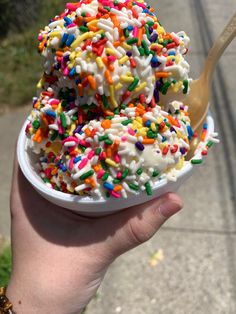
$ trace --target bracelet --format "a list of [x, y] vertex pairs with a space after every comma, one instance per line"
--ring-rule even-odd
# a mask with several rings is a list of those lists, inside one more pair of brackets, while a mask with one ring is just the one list
[[4, 287], [0, 287], [0, 314], [14, 314], [13, 309], [12, 311], [13, 306], [9, 300], [6, 296], [6, 288]]

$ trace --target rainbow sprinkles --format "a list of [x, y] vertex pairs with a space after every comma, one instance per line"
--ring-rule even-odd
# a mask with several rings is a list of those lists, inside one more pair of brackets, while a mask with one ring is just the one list
[[[186, 157], [190, 149], [190, 142], [195, 135], [191, 128], [191, 122], [188, 115], [188, 107], [177, 101], [168, 102], [168, 91], [187, 94], [189, 87], [189, 66], [184, 57], [188, 50], [189, 38], [184, 32], [174, 33], [167, 33], [161, 25], [152, 8], [142, 1], [83, 0], [75, 3], [68, 3], [64, 12], [50, 21], [49, 25], [39, 33], [39, 51], [44, 58], [44, 73], [38, 85], [39, 97], [33, 99], [33, 108], [26, 130], [31, 150], [38, 155], [38, 168], [41, 177], [49, 187], [59, 191], [83, 196], [123, 198], [145, 191], [148, 195], [152, 195], [152, 189], [155, 183], [165, 177], [171, 180], [176, 180], [178, 171], [184, 166]], [[205, 144], [207, 125], [205, 125], [201, 137], [200, 149], [203, 156], [215, 140], [213, 136], [211, 143]], [[192, 160], [193, 165], [201, 162], [200, 160]], [[166, 101], [160, 101], [160, 93]]]

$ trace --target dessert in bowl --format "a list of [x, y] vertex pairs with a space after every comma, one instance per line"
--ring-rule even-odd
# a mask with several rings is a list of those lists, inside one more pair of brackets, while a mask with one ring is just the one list
[[99, 213], [111, 212], [147, 201], [166, 192], [174, 190], [190, 175], [193, 163], [200, 163], [207, 150], [208, 140], [212, 141], [214, 134], [214, 123], [209, 115], [208, 123], [204, 125], [199, 144], [191, 161], [187, 160], [193, 139], [197, 136], [192, 129], [187, 105], [179, 101], [168, 101], [168, 93], [176, 93], [176, 99], [189, 93], [189, 66], [184, 56], [188, 51], [189, 39], [185, 32], [167, 33], [161, 25], [152, 8], [142, 1], [83, 0], [76, 3], [68, 3], [64, 12], [53, 19], [39, 34], [39, 51], [44, 58], [44, 73], [38, 85], [38, 96], [33, 99], [33, 109], [21, 133], [18, 145], [18, 155], [21, 168], [28, 179], [41, 194], [58, 205], [82, 212]]
[[77, 212], [87, 216], [97, 216], [111, 214], [119, 210], [146, 202], [169, 192], [176, 192], [181, 185], [192, 175], [196, 167], [203, 162], [203, 159], [214, 140], [214, 121], [211, 115], [209, 114], [206, 122], [208, 126], [207, 134], [203, 131], [205, 139], [199, 143], [195, 153], [191, 160], [186, 161], [181, 169], [177, 171], [174, 178], [167, 177], [169, 175], [164, 175], [157, 180], [152, 186], [152, 195], [148, 195], [146, 192], [146, 187], [144, 191], [133, 191], [132, 195], [127, 198], [112, 198], [102, 197], [80, 196], [62, 192], [54, 189], [43, 181], [39, 174], [39, 169], [37, 166], [38, 156], [29, 149], [29, 141], [25, 134], [25, 128], [27, 125], [28, 121], [26, 121], [22, 129], [18, 140], [17, 151], [18, 159], [22, 172], [35, 189], [45, 198], [49, 201], [57, 205]]

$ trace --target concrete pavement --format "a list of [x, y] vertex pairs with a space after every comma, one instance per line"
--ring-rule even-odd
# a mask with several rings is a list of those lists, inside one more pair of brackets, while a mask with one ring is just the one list
[[[114, 263], [110, 269], [99, 292], [98, 297], [92, 301], [87, 310], [87, 314], [111, 314], [115, 313], [132, 314], [190, 314], [206, 313], [213, 314], [236, 314], [236, 203], [235, 199], [236, 189], [236, 143], [235, 139], [236, 129], [236, 98], [234, 74], [236, 69], [236, 41], [227, 50], [216, 72], [213, 90], [212, 105], [211, 109], [215, 118], [216, 126], [220, 133], [221, 143], [213, 148], [204, 166], [199, 168], [187, 184], [180, 189], [180, 193], [184, 200], [185, 206], [184, 210], [165, 225], [159, 233], [149, 242], [123, 256]], [[175, 31], [184, 30], [190, 35], [192, 43], [189, 55], [189, 61], [192, 66], [192, 76], [197, 77], [203, 65], [204, 58], [214, 39], [236, 8], [236, 0], [191, 0], [161, 1], [152, 0], [148, 2], [159, 10], [159, 17], [166, 29]], [[8, 198], [10, 183], [10, 176], [15, 138], [27, 111], [25, 109], [15, 114], [8, 114], [0, 118], [0, 130], [10, 129], [10, 136], [0, 138], [3, 142], [0, 158], [0, 172], [1, 182], [0, 233], [9, 234]], [[158, 264], [154, 267], [150, 266], [150, 256], [157, 251]]]
[[19, 109], [17, 109], [14, 113], [12, 112], [7, 113], [6, 115], [0, 116], [0, 125], [1, 135], [7, 131], [7, 136], [1, 136], [1, 140], [2, 144], [1, 146], [0, 163], [0, 199], [0, 234], [4, 235], [9, 236], [10, 232], [10, 223], [9, 202], [9, 198], [11, 181], [13, 160], [16, 140], [20, 129], [27, 115], [30, 110], [29, 106]]

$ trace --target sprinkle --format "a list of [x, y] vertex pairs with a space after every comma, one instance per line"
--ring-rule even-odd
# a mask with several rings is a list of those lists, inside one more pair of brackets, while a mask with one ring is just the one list
[[145, 55], [148, 56], [149, 56], [150, 52], [150, 51], [147, 44], [145, 40], [142, 40], [141, 44], [142, 42], [142, 46], [144, 50]]
[[188, 80], [184, 80], [183, 82], [184, 90], [183, 88], [183, 93], [186, 94], [188, 93], [189, 81]]
[[94, 157], [95, 153], [95, 151], [91, 151], [88, 155], [88, 159], [90, 160]]
[[75, 164], [79, 162], [80, 160], [81, 162], [81, 156], [77, 156], [79, 157], [74, 158], [73, 163]]
[[195, 165], [202, 164], [203, 162], [203, 160], [201, 159], [193, 159], [192, 158], [191, 163]]
[[74, 41], [75, 40], [75, 36], [72, 34], [70, 34], [66, 42], [66, 46], [71, 46], [71, 45]]
[[104, 188], [110, 191], [113, 191], [114, 189], [114, 185], [110, 184], [109, 182], [105, 182], [103, 186], [104, 186]]
[[38, 130], [40, 126], [40, 122], [37, 120], [35, 120], [32, 124], [35, 130]]
[[97, 85], [95, 78], [91, 75], [90, 75], [87, 77], [91, 87], [94, 91], [95, 89], [96, 91]]
[[39, 128], [36, 132], [33, 138], [33, 142], [34, 141], [38, 143], [41, 143], [43, 139], [43, 129], [41, 128]]
[[129, 92], [130, 91], [133, 91], [137, 86], [139, 82], [139, 78], [137, 77], [135, 77], [132, 84], [128, 87]]
[[114, 87], [112, 84], [109, 86], [110, 95], [111, 103], [113, 107], [113, 108], [117, 108], [118, 106], [118, 104], [115, 98], [115, 94]]
[[115, 192], [116, 191], [111, 191], [111, 194], [113, 197], [118, 199], [121, 198], [121, 195]]
[[169, 147], [167, 146], [165, 146], [162, 151], [163, 156], [164, 155], [167, 155], [169, 151]]
[[76, 145], [76, 142], [74, 141], [69, 141], [65, 142], [64, 146], [67, 147], [72, 147]]
[[88, 159], [86, 158], [84, 158], [81, 162], [78, 167], [78, 169], [82, 170], [87, 164], [88, 163]]
[[207, 146], [209, 148], [211, 148], [214, 144], [214, 142], [212, 141], [208, 141]]
[[62, 127], [65, 128], [67, 127], [66, 118], [65, 114], [63, 113], [60, 114], [60, 119]]
[[124, 75], [121, 75], [120, 79], [122, 82], [129, 83], [133, 83], [134, 79], [133, 77], [129, 76], [125, 75], [127, 76]]
[[122, 191], [123, 188], [122, 185], [116, 185], [114, 188], [114, 192], [117, 192]]
[[147, 82], [145, 82], [141, 83], [138, 87], [135, 88], [134, 92], [137, 93], [144, 89], [147, 85]]
[[108, 158], [107, 157], [106, 162], [107, 164], [112, 167], [117, 168], [120, 166], [112, 160]]
[[153, 193], [152, 192], [151, 186], [149, 182], [146, 182], [145, 185], [146, 192], [148, 196], [152, 196]]
[[103, 120], [101, 124], [101, 126], [105, 129], [110, 129], [111, 127], [112, 122], [109, 120]]
[[188, 127], [187, 125], [188, 136], [189, 142], [191, 140], [194, 135], [194, 133], [190, 125]]
[[136, 43], [138, 43], [138, 38], [132, 38], [128, 40], [125, 42], [129, 45], [132, 45]]
[[171, 153], [174, 154], [178, 151], [179, 148], [178, 145], [174, 144], [176, 145], [173, 145], [172, 149], [171, 147]]
[[96, 149], [95, 153], [96, 155], [100, 155], [102, 151], [102, 147], [101, 149], [100, 147]]
[[129, 169], [127, 168], [123, 171], [121, 179], [123, 180], [124, 179], [128, 176], [129, 172]]
[[104, 64], [101, 57], [97, 57], [96, 60], [97, 66], [98, 64], [99, 69], [103, 69], [104, 68]]
[[149, 138], [143, 140], [143, 142], [144, 145], [149, 145], [154, 144], [155, 140], [153, 139], [147, 139]]
[[104, 175], [102, 176], [102, 180], [105, 181], [108, 179], [109, 175], [109, 173], [108, 172], [104, 173]]
[[85, 33], [79, 37], [72, 43], [71, 47], [74, 48], [78, 47], [83, 41], [89, 38], [93, 38], [93, 37], [95, 33], [93, 32], [88, 32], [86, 33]]
[[140, 176], [143, 172], [144, 171], [143, 168], [139, 168], [136, 172], [138, 176], [139, 175]]
[[139, 186], [132, 183], [129, 183], [128, 185], [130, 189], [137, 191], [139, 191]]
[[161, 174], [159, 172], [155, 170], [152, 175], [153, 178], [157, 177]]
[[103, 175], [104, 177], [105, 171], [102, 169], [100, 169], [97, 175], [98, 180], [99, 179], [102, 179]]
[[128, 119], [126, 120], [121, 122], [122, 125], [126, 126], [134, 121], [132, 119]]
[[54, 111], [48, 110], [45, 112], [46, 115], [55, 119], [56, 117], [56, 113]]
[[132, 68], [136, 68], [137, 66], [136, 62], [134, 58], [130, 58], [130, 60], [129, 58], [130, 64]]
[[167, 81], [162, 87], [161, 90], [160, 90], [163, 95], [166, 95], [168, 90], [171, 85], [171, 83]]
[[125, 63], [129, 60], [129, 57], [127, 56], [125, 56], [120, 59], [119, 60], [119, 64], [121, 65]]
[[155, 76], [157, 77], [155, 78], [167, 78], [172, 74], [169, 72], [156, 72]]
[[144, 151], [145, 147], [144, 146], [141, 142], [136, 142], [135, 144], [136, 148], [140, 151]]
[[105, 73], [105, 77], [108, 83], [108, 84], [112, 85], [113, 83], [113, 81], [111, 73], [109, 70], [106, 70]]
[[84, 180], [94, 175], [94, 171], [92, 170], [89, 171], [81, 176], [80, 179], [80, 180]]
[[84, 190], [88, 188], [90, 186], [86, 184], [83, 184], [78, 186], [75, 188], [75, 190], [78, 194], [79, 192]]
[[64, 16], [64, 21], [65, 21], [67, 25], [69, 25], [73, 23], [71, 19], [66, 16]]
[[99, 138], [100, 143], [101, 142], [109, 139], [108, 135], [104, 135], [100, 137]]
[[106, 95], [102, 95], [102, 101], [105, 108], [108, 108], [109, 104], [108, 106], [108, 101]]

